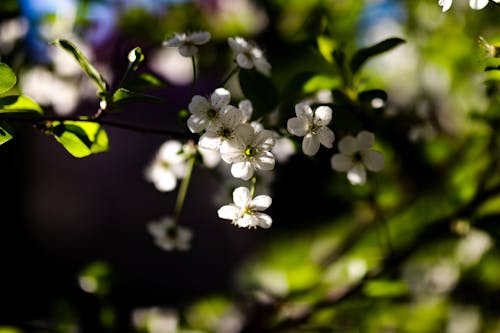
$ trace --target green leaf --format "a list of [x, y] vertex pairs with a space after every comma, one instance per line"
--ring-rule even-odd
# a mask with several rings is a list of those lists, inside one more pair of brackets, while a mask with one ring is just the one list
[[128, 90], [129, 89], [122, 88], [118, 88], [113, 95], [113, 103], [118, 104], [127, 102], [132, 101], [141, 101], [158, 103], [162, 103], [165, 101], [164, 100], [158, 97], [150, 95], [140, 93]]
[[16, 84], [17, 80], [16, 76], [12, 69], [6, 64], [4, 63], [0, 63], [0, 94], [1, 94], [9, 90]]
[[10, 140], [13, 138], [13, 131], [5, 122], [1, 122], [0, 125], [0, 145], [1, 145]]
[[335, 41], [334, 41], [326, 36], [321, 35], [319, 36], [318, 36], [316, 40], [319, 52], [327, 62], [332, 63], [333, 63], [334, 59], [333, 58], [333, 53], [337, 45], [336, 45]]
[[239, 78], [240, 86], [246, 98], [248, 98], [252, 102], [254, 110], [254, 117], [258, 118], [272, 111], [274, 107], [276, 107], [278, 103], [278, 93], [276, 88], [272, 81], [266, 76], [256, 71], [242, 69], [239, 73]]
[[52, 124], [51, 131], [58, 142], [62, 144], [67, 151], [73, 156], [78, 158], [85, 157], [92, 154], [107, 151], [109, 148], [108, 137], [103, 127], [98, 123], [82, 121], [53, 121]]
[[402, 38], [393, 37], [395, 38], [390, 38], [380, 42], [376, 44], [366, 48], [359, 49], [353, 56], [350, 63], [350, 67], [353, 74], [357, 72], [362, 66], [366, 61], [373, 57], [390, 50], [399, 45], [406, 42]]
[[61, 47], [73, 56], [77, 61], [85, 72], [94, 82], [97, 85], [99, 93], [107, 93], [108, 89], [108, 85], [104, 78], [76, 46], [69, 41], [63, 39], [59, 39], [54, 42]]
[[363, 289], [364, 294], [370, 297], [400, 297], [406, 295], [408, 292], [408, 288], [406, 284], [401, 281], [379, 280], [374, 280], [366, 283]]
[[141, 74], [132, 78], [126, 80], [124, 84], [125, 88], [132, 91], [144, 91], [163, 87], [167, 85], [166, 81], [152, 74], [148, 73], [141, 73]]
[[23, 95], [14, 95], [10, 96], [0, 97], [0, 115], [5, 114], [14, 117], [20, 117], [31, 116], [35, 115], [39, 116], [43, 114], [43, 110], [41, 108], [38, 104], [28, 97]]

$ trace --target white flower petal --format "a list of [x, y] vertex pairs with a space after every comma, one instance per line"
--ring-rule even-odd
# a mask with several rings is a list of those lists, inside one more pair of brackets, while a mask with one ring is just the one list
[[344, 137], [339, 141], [338, 147], [340, 152], [344, 154], [351, 155], [358, 151], [358, 143], [356, 139], [352, 136], [349, 135]]
[[257, 219], [252, 215], [248, 214], [244, 214], [242, 217], [234, 221], [235, 224], [240, 227], [252, 227], [256, 225], [257, 223]]
[[245, 159], [243, 150], [245, 148], [240, 146], [238, 141], [224, 141], [221, 145], [219, 151], [222, 159], [227, 163], [235, 163], [244, 161]]
[[377, 172], [378, 171], [382, 170], [384, 166], [384, 155], [377, 151], [369, 150], [362, 153], [363, 162], [366, 166], [368, 170]]
[[243, 123], [245, 124], [241, 124], [235, 129], [234, 133], [236, 140], [236, 141], [240, 141], [242, 149], [246, 148], [246, 146], [250, 144], [254, 141], [255, 135], [255, 131], [253, 127], [249, 124]]
[[238, 107], [242, 112], [244, 116], [244, 120], [245, 122], [250, 120], [253, 112], [253, 106], [250, 100], [246, 99], [247, 100], [242, 100], [238, 105]]
[[221, 110], [220, 121], [223, 126], [229, 128], [233, 129], [244, 121], [244, 117], [243, 112], [239, 109], [231, 105], [227, 105]]
[[250, 48], [248, 43], [244, 38], [238, 37], [232, 37], [228, 38], [228, 43], [229, 45], [235, 52], [240, 53], [248, 52], [249, 48]]
[[469, 3], [469, 4], [472, 9], [479, 10], [484, 8], [488, 4], [489, 0], [470, 0]]
[[196, 46], [192, 45], [181, 45], [178, 50], [181, 55], [185, 57], [192, 57], [197, 54], [198, 50], [198, 49]]
[[210, 33], [205, 31], [200, 31], [202, 32], [194, 32], [187, 36], [188, 41], [197, 45], [200, 45], [208, 43], [211, 37], [211, 35]]
[[170, 164], [175, 164], [183, 162], [185, 158], [181, 153], [182, 148], [182, 144], [178, 141], [174, 140], [169, 140], [161, 145], [157, 153], [157, 157], [160, 161], [164, 161]]
[[271, 150], [275, 143], [274, 135], [273, 131], [267, 130], [262, 130], [258, 132], [253, 142], [256, 148], [258, 148], [261, 150]]
[[193, 114], [204, 113], [211, 108], [211, 107], [208, 101], [205, 97], [199, 95], [195, 95], [191, 100], [188, 106], [189, 111]]
[[271, 69], [271, 65], [269, 63], [266, 59], [262, 57], [263, 58], [258, 58], [253, 60], [256, 69], [261, 73], [267, 76], [271, 75], [270, 74]]
[[311, 135], [312, 134], [307, 134], [304, 138], [302, 142], [302, 148], [305, 155], [311, 156], [315, 155], [318, 151], [320, 146], [320, 142], [317, 136]]
[[438, 3], [439, 5], [443, 7], [442, 10], [444, 12], [450, 9], [450, 8], [452, 4], [452, 0], [439, 0]]
[[326, 106], [320, 106], [315, 110], [314, 115], [314, 124], [318, 126], [325, 126], [329, 124], [331, 122], [332, 118], [332, 110], [330, 107]]
[[266, 195], [258, 195], [251, 201], [250, 208], [253, 210], [262, 211], [268, 208], [272, 203], [272, 199], [270, 196]]
[[331, 148], [333, 147], [334, 135], [333, 131], [328, 128], [329, 127], [323, 126], [317, 130], [317, 135], [321, 144], [327, 148]]
[[236, 61], [239, 67], [246, 69], [250, 69], [254, 67], [254, 64], [252, 60], [247, 54], [243, 53], [239, 53], [236, 57]]
[[256, 155], [253, 162], [256, 169], [267, 171], [267, 170], [271, 170], [273, 169], [275, 164], [275, 160], [274, 156], [271, 152], [267, 151], [262, 151], [264, 152], [260, 152], [257, 156]]
[[249, 189], [243, 186], [236, 188], [233, 192], [233, 200], [236, 206], [241, 207], [239, 208], [246, 207], [250, 204], [251, 200], [250, 191]]
[[301, 119], [307, 124], [312, 124], [313, 120], [313, 112], [311, 108], [308, 104], [304, 103], [300, 103], [295, 105], [295, 112], [297, 117]]
[[187, 121], [187, 125], [189, 129], [192, 133], [198, 133], [205, 129], [207, 125], [208, 122], [206, 118], [203, 118], [197, 115], [191, 115], [188, 119]]
[[349, 170], [352, 166], [352, 158], [349, 156], [342, 154], [335, 154], [331, 159], [331, 165], [333, 169], [339, 172], [345, 172]]
[[258, 221], [257, 223], [259, 227], [266, 229], [272, 226], [272, 218], [268, 215], [263, 213], [257, 212], [254, 213], [254, 214]]
[[211, 102], [212, 106], [218, 110], [227, 105], [230, 103], [231, 96], [229, 91], [223, 88], [218, 88], [212, 93], [211, 98]]
[[354, 185], [361, 185], [365, 183], [366, 181], [366, 171], [363, 165], [358, 163], [353, 166], [348, 172], [347, 177], [351, 184]]
[[304, 120], [298, 117], [296, 117], [288, 119], [287, 124], [287, 129], [291, 134], [301, 137], [299, 136], [304, 136], [307, 132], [307, 123], [304, 122]]
[[184, 42], [185, 38], [185, 35], [183, 34], [175, 34], [174, 36], [163, 42], [163, 46], [170, 47], [177, 47], [181, 46]]
[[366, 131], [362, 131], [357, 134], [356, 138], [358, 143], [358, 149], [361, 150], [366, 150], [370, 148], [374, 145], [375, 139], [375, 137], [373, 133]]
[[200, 147], [216, 151], [218, 151], [222, 143], [222, 139], [216, 132], [208, 131], [203, 134], [200, 138], [198, 143]]
[[231, 167], [231, 171], [232, 175], [236, 178], [239, 178], [244, 180], [248, 180], [252, 177], [254, 173], [254, 169], [252, 165], [249, 161], [243, 161], [241, 162], [233, 163]]
[[240, 208], [233, 204], [229, 204], [229, 205], [222, 206], [217, 212], [219, 217], [223, 219], [234, 220], [238, 218], [240, 213]]
[[154, 184], [157, 190], [163, 192], [167, 192], [171, 191], [175, 189], [177, 183], [177, 179], [173, 173], [168, 170], [165, 170], [161, 175], [157, 175], [155, 181], [154, 179]]

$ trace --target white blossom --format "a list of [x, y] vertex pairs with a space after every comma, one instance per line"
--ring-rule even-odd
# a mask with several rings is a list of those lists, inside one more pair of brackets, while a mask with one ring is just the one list
[[331, 165], [334, 170], [341, 172], [347, 172], [347, 179], [354, 185], [363, 185], [366, 181], [366, 172], [365, 168], [371, 171], [380, 171], [384, 166], [384, 157], [380, 152], [369, 149], [374, 145], [375, 137], [373, 133], [366, 131], [360, 131], [355, 138], [350, 135], [343, 137], [340, 141], [338, 145], [340, 153], [334, 155], [331, 159]]
[[170, 47], [177, 47], [180, 54], [185, 57], [192, 57], [197, 54], [198, 50], [197, 46], [202, 45], [208, 43], [211, 37], [210, 33], [205, 31], [201, 31], [188, 34], [184, 33], [175, 33], [173, 37], [163, 42], [163, 46]]
[[272, 223], [272, 218], [268, 215], [261, 212], [266, 209], [271, 205], [272, 201], [271, 197], [267, 195], [259, 195], [252, 199], [249, 188], [244, 187], [237, 187], [233, 193], [233, 198], [234, 204], [229, 204], [221, 207], [218, 211], [218, 216], [223, 219], [233, 220], [231, 222], [239, 227], [256, 228], [257, 226], [263, 228], [269, 228]]
[[156, 154], [154, 160], [145, 168], [145, 176], [147, 180], [153, 182], [155, 186], [158, 190], [163, 192], [172, 191], [176, 186], [178, 177], [179, 179], [184, 176], [186, 169], [186, 155], [182, 153], [183, 147], [179, 141], [173, 140], [169, 140], [162, 144]]
[[[469, 5], [472, 9], [479, 10], [483, 9], [484, 8], [488, 5], [489, 1], [490, 0], [469, 0]], [[444, 12], [450, 9], [452, 4], [453, 0], [438, 0], [438, 5], [442, 7], [442, 11]], [[495, 2], [500, 4], [500, 0], [492, 0]]]
[[190, 230], [184, 227], [177, 225], [171, 217], [168, 216], [163, 218], [159, 221], [150, 222], [147, 226], [149, 232], [154, 238], [156, 246], [157, 245], [161, 248], [167, 251], [178, 250], [184, 251], [190, 249], [190, 243], [192, 236], [192, 234]]
[[295, 104], [295, 109], [296, 117], [288, 119], [287, 128], [290, 133], [297, 136], [304, 136], [302, 143], [303, 152], [307, 155], [312, 156], [317, 153], [321, 144], [328, 148], [332, 148], [334, 137], [333, 131], [326, 126], [332, 121], [332, 111], [330, 107], [326, 106], [319, 106], [314, 112], [308, 104], [304, 103]]
[[260, 48], [241, 37], [228, 37], [228, 43], [231, 48], [236, 54], [236, 62], [240, 68], [249, 69], [255, 68], [258, 71], [265, 75], [270, 75], [271, 66], [265, 57], [263, 52]]
[[253, 106], [250, 100], [246, 99], [239, 102], [238, 107], [242, 112], [244, 117], [243, 122], [247, 122], [250, 121], [251, 118], [253, 113]]
[[229, 105], [219, 112], [218, 120], [215, 124], [215, 126], [211, 126], [207, 128], [205, 133], [199, 138], [199, 146], [208, 149], [218, 151], [224, 141], [234, 140], [236, 138], [235, 131], [238, 126], [243, 123], [244, 117], [242, 111], [235, 107]]
[[220, 148], [221, 158], [226, 162], [232, 164], [231, 168], [231, 172], [234, 177], [246, 180], [250, 179], [254, 174], [254, 170], [272, 170], [275, 164], [275, 160], [274, 156], [271, 152], [274, 142], [273, 132], [268, 130], [263, 130], [257, 131], [251, 124], [241, 124], [236, 128], [233, 140], [228, 140], [223, 142]]
[[219, 121], [220, 111], [227, 108], [231, 99], [231, 95], [229, 91], [223, 88], [217, 88], [211, 95], [209, 100], [203, 96], [197, 95], [194, 96], [188, 106], [188, 108], [191, 114], [187, 121], [187, 125], [191, 132], [196, 133], [203, 131], [204, 129], [217, 127]]

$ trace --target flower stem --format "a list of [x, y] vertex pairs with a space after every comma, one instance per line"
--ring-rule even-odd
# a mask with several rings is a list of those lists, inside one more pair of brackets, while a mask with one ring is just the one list
[[219, 87], [224, 87], [231, 77], [239, 71], [239, 66], [235, 66], [224, 79], [220, 84]]
[[192, 56], [191, 59], [192, 59], [193, 77], [192, 85], [191, 88], [193, 94], [194, 92], [194, 90], [197, 79], [197, 75], [196, 62], [195, 56]]
[[182, 181], [177, 197], [173, 215], [173, 219], [175, 224], [177, 224], [184, 204], [187, 192], [188, 187], [191, 179], [192, 173], [196, 158], [195, 154], [189, 158], [186, 173]]
[[251, 197], [254, 197], [255, 192], [256, 188], [256, 183], [257, 179], [255, 175], [251, 180], [251, 184], [250, 193]]

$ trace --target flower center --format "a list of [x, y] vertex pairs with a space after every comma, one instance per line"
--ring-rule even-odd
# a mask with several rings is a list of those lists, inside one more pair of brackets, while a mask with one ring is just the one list
[[318, 128], [318, 126], [314, 124], [310, 124], [309, 127], [308, 132], [312, 134], [313, 135], [317, 135], [318, 133], [319, 126]]
[[163, 168], [168, 169], [169, 169], [170, 165], [169, 163], [163, 160], [163, 161], [160, 162], [160, 164]]
[[362, 162], [362, 156], [360, 152], [359, 151], [355, 153], [354, 153], [352, 157], [353, 163], [358, 163]]
[[210, 110], [207, 110], [206, 114], [208, 119], [212, 120], [217, 118], [217, 111], [213, 109], [208, 109]]
[[249, 146], [245, 149], [244, 153], [246, 157], [251, 157], [255, 156], [255, 155], [257, 152], [257, 148]]
[[230, 139], [232, 136], [232, 130], [228, 128], [222, 126], [218, 132], [219, 136], [225, 139]]
[[177, 237], [178, 232], [177, 227], [173, 226], [175, 227], [168, 227], [165, 231], [165, 235], [170, 239], [176, 239]]

